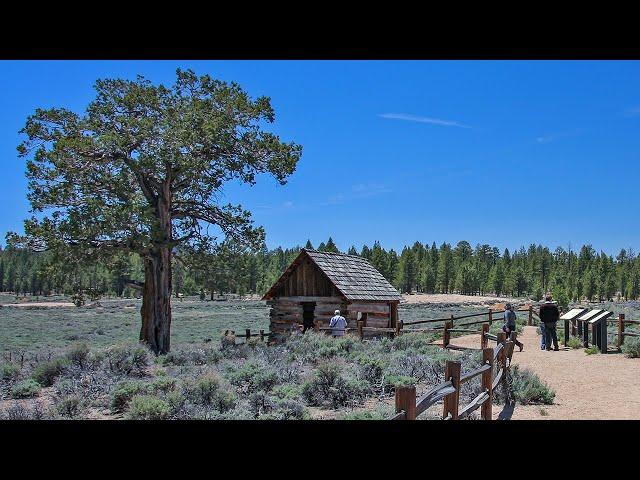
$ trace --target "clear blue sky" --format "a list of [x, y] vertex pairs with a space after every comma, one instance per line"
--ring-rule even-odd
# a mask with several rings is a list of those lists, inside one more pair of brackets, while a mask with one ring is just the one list
[[92, 85], [96, 78], [145, 76], [155, 83], [172, 84], [177, 66], [238, 83], [253, 96], [269, 95], [277, 115], [272, 129], [284, 139], [298, 142], [305, 148], [297, 170], [284, 187], [270, 178], [260, 178], [256, 187], [227, 186], [225, 199], [253, 210], [255, 222], [266, 227], [268, 247], [302, 244], [309, 238], [316, 245], [331, 235], [342, 250], [378, 240], [388, 249], [417, 241], [488, 243], [511, 249], [532, 243], [575, 248], [587, 242], [610, 253], [629, 246], [640, 252], [637, 185], [640, 178], [640, 61], [138, 61], [4, 61], [0, 63], [0, 149], [2, 168], [0, 179], [0, 243], [8, 230], [22, 231], [22, 220], [29, 215], [23, 161], [16, 156], [20, 128], [36, 107], [62, 106], [81, 112], [93, 96]]

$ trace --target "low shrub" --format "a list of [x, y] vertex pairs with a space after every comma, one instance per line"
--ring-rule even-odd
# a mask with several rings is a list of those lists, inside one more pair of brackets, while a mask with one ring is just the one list
[[19, 365], [9, 362], [11, 363], [5, 363], [0, 366], [0, 378], [5, 381], [15, 380], [19, 377], [21, 369]]
[[81, 409], [81, 402], [79, 397], [75, 395], [72, 395], [62, 398], [58, 404], [57, 402], [56, 408], [57, 412], [63, 417], [74, 418], [77, 416]]
[[349, 354], [363, 349], [363, 345], [359, 338], [351, 334], [347, 334], [335, 340], [336, 345], [340, 351]]
[[166, 400], [170, 407], [172, 415], [177, 415], [182, 408], [186, 401], [185, 397], [183, 395], [180, 391], [170, 391], [166, 396]]
[[149, 385], [149, 389], [155, 393], [164, 392], [166, 393], [174, 390], [176, 385], [176, 379], [172, 377], [164, 375], [161, 375], [152, 381]]
[[579, 349], [583, 347], [583, 342], [579, 337], [575, 336], [570, 336], [567, 342], [567, 346], [570, 348], [575, 349]]
[[370, 384], [377, 385], [381, 383], [384, 372], [387, 365], [383, 359], [379, 357], [363, 354], [362, 354], [357, 357], [357, 361], [359, 368], [359, 373], [361, 378], [369, 382]]
[[301, 387], [297, 385], [293, 384], [283, 384], [277, 386], [273, 388], [272, 393], [275, 397], [282, 399], [298, 399], [301, 394]]
[[631, 358], [640, 358], [640, 337], [629, 337], [624, 339], [625, 340], [621, 348], [626, 357]]
[[17, 383], [12, 387], [11, 394], [12, 398], [17, 399], [30, 398], [35, 396], [39, 393], [41, 389], [41, 385], [33, 379], [27, 379]]
[[332, 363], [321, 363], [310, 378], [303, 383], [302, 388], [302, 395], [310, 405], [323, 406], [328, 406], [334, 409], [346, 405], [354, 403], [359, 403], [370, 391], [370, 386], [367, 382], [362, 380], [346, 379], [341, 375], [341, 369], [339, 365]]
[[415, 379], [411, 377], [400, 375], [389, 375], [385, 377], [385, 391], [389, 392], [393, 392], [396, 388], [401, 387], [410, 387], [415, 385], [416, 383]]
[[38, 401], [31, 401], [31, 407], [27, 408], [22, 402], [14, 402], [4, 410], [0, 410], [0, 419], [5, 420], [40, 420], [50, 418], [49, 414]]
[[361, 410], [357, 410], [350, 412], [346, 414], [341, 417], [342, 420], [385, 420], [386, 418], [381, 412], [362, 409]]
[[228, 387], [217, 373], [213, 372], [209, 372], [201, 376], [194, 382], [185, 383], [185, 391], [187, 398], [196, 404], [203, 405], [209, 405], [220, 411], [225, 411], [233, 408], [235, 401], [235, 397]]
[[394, 353], [391, 358], [388, 373], [393, 375], [413, 378], [415, 383], [419, 383], [425, 381], [435, 384], [437, 383], [443, 370], [443, 366], [439, 359], [434, 359], [430, 356], [420, 353], [412, 348], [403, 351]]
[[271, 397], [267, 397], [263, 404], [263, 408], [258, 415], [254, 414], [254, 418], [262, 420], [304, 420], [310, 418], [307, 408], [300, 402], [293, 400], [282, 400]]
[[72, 346], [70, 350], [67, 353], [67, 357], [72, 364], [82, 369], [87, 365], [87, 361], [89, 356], [89, 347], [84, 343], [80, 343]]
[[278, 376], [276, 371], [267, 364], [260, 363], [255, 361], [247, 361], [238, 369], [230, 373], [227, 377], [232, 385], [238, 386], [250, 393], [262, 390], [269, 391], [278, 383]]
[[133, 420], [166, 420], [171, 414], [171, 408], [168, 402], [158, 397], [150, 395], [137, 395], [132, 398], [129, 410], [126, 417]]
[[584, 352], [588, 355], [596, 354], [599, 353], [599, 350], [597, 346], [595, 345], [590, 346], [592, 347], [585, 348]]
[[32, 374], [32, 378], [40, 384], [41, 386], [46, 387], [52, 386], [56, 379], [63, 371], [67, 364], [67, 360], [63, 358], [55, 358], [55, 359], [38, 364]]
[[435, 337], [433, 335], [426, 333], [411, 333], [409, 334], [404, 334], [394, 339], [392, 344], [394, 350], [402, 350], [413, 349], [422, 353], [428, 353], [433, 351], [438, 348], [432, 344]]
[[300, 402], [290, 399], [285, 399], [276, 401], [275, 407], [270, 414], [273, 419], [282, 420], [302, 420], [309, 419], [309, 413], [305, 406]]
[[111, 395], [110, 408], [115, 412], [121, 412], [125, 410], [134, 396], [140, 394], [147, 392], [147, 384], [139, 381], [125, 381], [117, 384]]
[[516, 401], [524, 405], [533, 404], [543, 404], [552, 405], [556, 394], [544, 383], [540, 379], [535, 373], [527, 369], [521, 369], [516, 365], [510, 370], [510, 380], [509, 385]]
[[119, 345], [109, 348], [106, 352], [106, 356], [108, 360], [110, 371], [121, 374], [143, 376], [145, 373], [146, 368], [149, 364], [149, 357], [148, 350], [144, 347], [140, 345]]

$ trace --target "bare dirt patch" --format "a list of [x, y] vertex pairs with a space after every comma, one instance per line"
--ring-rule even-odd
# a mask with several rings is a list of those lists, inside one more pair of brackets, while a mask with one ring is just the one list
[[[521, 419], [532, 420], [570, 420], [584, 419], [595, 420], [640, 419], [640, 359], [627, 358], [618, 353], [586, 355], [583, 349], [571, 349], [561, 346], [559, 351], [540, 351], [540, 338], [534, 326], [525, 326], [519, 340], [524, 343], [524, 350], [520, 353], [516, 347], [513, 356], [514, 364], [531, 370], [535, 373], [555, 391], [556, 397], [553, 405], [516, 405], [511, 418], [515, 420]], [[468, 335], [452, 339], [452, 345], [479, 349], [479, 335]], [[494, 406], [494, 419], [498, 418], [502, 408]]]
[[75, 307], [74, 303], [68, 302], [27, 302], [23, 303], [1, 304], [0, 303], [0, 307], [10, 307], [21, 308], [54, 308], [71, 307]]
[[486, 306], [487, 308], [504, 309], [505, 303], [509, 302], [518, 305], [530, 304], [530, 300], [523, 298], [502, 297], [490, 296], [473, 296], [457, 294], [412, 294], [410, 295], [404, 294], [402, 303], [411, 304], [453, 305], [470, 306]]

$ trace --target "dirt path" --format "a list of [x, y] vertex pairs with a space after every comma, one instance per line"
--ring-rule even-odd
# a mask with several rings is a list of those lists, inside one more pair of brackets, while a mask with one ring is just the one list
[[[540, 338], [536, 333], [536, 327], [524, 327], [524, 332], [518, 339], [525, 344], [523, 352], [514, 351], [513, 362], [534, 372], [556, 392], [555, 404], [548, 406], [535, 405], [527, 406], [516, 405], [511, 418], [515, 419], [599, 419], [603, 420], [620, 419], [640, 419], [640, 359], [629, 359], [618, 353], [586, 355], [583, 349], [565, 349], [560, 342], [560, 351], [540, 351]], [[452, 345], [475, 348], [479, 348], [479, 335], [470, 335], [452, 339]], [[502, 409], [494, 407], [494, 417], [497, 418]]]
[[66, 302], [23, 302], [25, 303], [20, 303], [0, 304], [0, 307], [7, 308], [17, 307], [18, 308], [54, 308], [71, 307], [75, 307], [74, 303]]

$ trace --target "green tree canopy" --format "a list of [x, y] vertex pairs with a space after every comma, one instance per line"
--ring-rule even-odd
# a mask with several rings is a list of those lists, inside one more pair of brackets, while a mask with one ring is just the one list
[[64, 108], [38, 109], [28, 118], [23, 132], [27, 138], [18, 148], [20, 156], [27, 159], [28, 197], [33, 211], [41, 215], [25, 221], [26, 237], [10, 239], [37, 249], [52, 250], [63, 259], [110, 258], [121, 251], [138, 253], [144, 261], [142, 324], [140, 339], [158, 353], [170, 351], [171, 258], [175, 248], [205, 251], [222, 236], [251, 247], [258, 247], [264, 240], [264, 230], [253, 226], [250, 213], [240, 206], [220, 203], [223, 184], [233, 180], [253, 184], [259, 174], [269, 174], [282, 184], [294, 170], [302, 150], [298, 144], [281, 142], [277, 136], [264, 130], [263, 125], [274, 121], [275, 114], [267, 97], [251, 98], [238, 84], [219, 81], [207, 75], [197, 77], [194, 72], [178, 70], [173, 86], [155, 85], [142, 77], [132, 80], [111, 79], [99, 80], [95, 83], [96, 96], [82, 115]]

